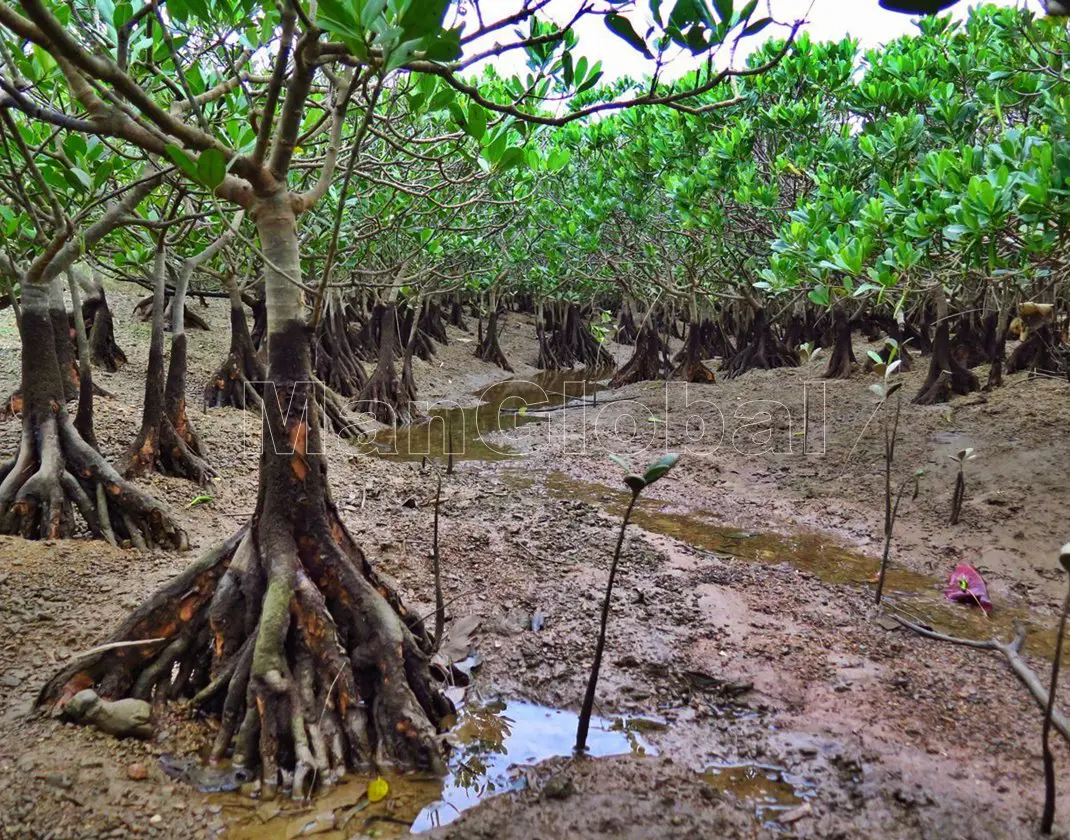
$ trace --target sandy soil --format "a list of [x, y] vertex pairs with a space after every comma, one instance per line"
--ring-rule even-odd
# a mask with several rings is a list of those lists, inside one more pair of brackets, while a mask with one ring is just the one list
[[[557, 759], [528, 770], [526, 789], [489, 799], [435, 834], [442, 837], [1025, 837], [1034, 835], [1042, 794], [1039, 708], [998, 657], [889, 630], [888, 609], [907, 610], [934, 625], [978, 637], [1007, 633], [1016, 617], [1034, 624], [1030, 661], [1043, 674], [1055, 608], [1066, 585], [1054, 559], [1067, 535], [1056, 528], [1070, 492], [1064, 480], [1067, 383], [1010, 377], [1002, 390], [924, 409], [903, 402], [896, 477], [924, 468], [917, 499], [904, 499], [892, 549], [891, 608], [871, 605], [883, 524], [881, 442], [869, 375], [825, 384], [820, 359], [800, 369], [750, 373], [734, 381], [686, 388], [649, 382], [599, 396], [601, 407], [555, 412], [490, 437], [519, 455], [495, 461], [460, 460], [444, 489], [442, 544], [450, 616], [482, 615], [475, 692], [576, 709], [582, 696], [624, 488], [607, 452], [623, 453], [639, 465], [667, 449], [686, 453], [679, 467], [652, 489], [627, 536], [598, 697], [603, 715], [634, 714], [668, 724], [643, 735], [657, 758]], [[32, 544], [3, 538], [0, 542], [0, 838], [213, 837], [225, 832], [236, 808], [165, 777], [155, 758], [194, 751], [210, 725], [171, 714], [150, 743], [121, 741], [29, 714], [34, 692], [59, 663], [94, 644], [131, 608], [190, 559], [161, 551], [147, 556], [80, 541]], [[368, 457], [340, 440], [326, 442], [334, 491], [353, 533], [419, 609], [430, 609], [431, 474], [417, 462]], [[185, 481], [156, 477], [144, 485], [176, 510], [197, 551], [232, 532], [249, 514], [255, 498], [259, 419], [232, 410], [213, 410], [193, 417], [221, 474], [211, 502], [188, 507], [200, 491]], [[149, 330], [129, 314], [137, 295], [109, 290], [129, 367], [99, 381], [117, 396], [97, 403], [97, 433], [105, 454], [115, 458], [136, 434]], [[473, 337], [453, 330], [433, 363], [415, 362], [422, 396], [462, 400], [509, 375], [472, 357]], [[201, 388], [228, 346], [226, 309], [215, 303], [203, 312], [214, 329], [190, 337], [189, 404], [199, 406]], [[754, 785], [700, 774], [713, 765], [778, 767], [799, 807], [769, 813], [757, 807]], [[985, 573], [996, 608], [991, 620], [942, 602], [938, 587], [956, 562], [971, 562]], [[535, 332], [526, 317], [510, 314], [501, 341], [520, 378], [534, 378]], [[0, 313], [0, 391], [18, 383], [18, 338], [8, 312]], [[962, 521], [946, 525], [956, 467], [947, 455], [973, 446]], [[18, 442], [18, 423], [0, 422], [0, 454], [6, 457]], [[925, 377], [921, 363], [905, 377], [908, 397]], [[803, 452], [802, 403], [809, 382], [809, 421]], [[322, 837], [363, 836], [330, 824]], [[128, 778], [132, 764], [145, 766], [146, 780]], [[1055, 759], [1064, 768], [1070, 755], [1060, 742]], [[528, 628], [536, 611], [545, 621], [540, 633]], [[1069, 802], [1070, 782], [1060, 781], [1061, 803]], [[287, 836], [269, 825], [260, 836]]]

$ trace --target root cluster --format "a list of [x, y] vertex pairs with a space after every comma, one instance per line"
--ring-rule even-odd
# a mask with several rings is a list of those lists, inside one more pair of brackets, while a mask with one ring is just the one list
[[47, 416], [25, 415], [22, 441], [17, 455], [0, 468], [0, 532], [18, 535], [28, 539], [56, 539], [74, 536], [76, 525], [74, 511], [78, 513], [93, 536], [117, 545], [125, 540], [142, 550], [156, 546], [184, 549], [187, 543], [185, 534], [172, 519], [166, 508], [122, 478], [106, 460], [81, 437], [64, 409], [58, 406]]
[[432, 683], [428, 665], [432, 645], [419, 619], [409, 614], [392, 588], [370, 568], [331, 508], [324, 527], [300, 533], [280, 519], [254, 518], [253, 523], [207, 553], [138, 608], [108, 641], [161, 640], [106, 649], [71, 663], [43, 687], [37, 704], [57, 713], [79, 691], [91, 687], [103, 698], [136, 697], [158, 708], [169, 701], [184, 701], [199, 712], [219, 716], [219, 726], [208, 760], [216, 762], [230, 755], [235, 766], [258, 769], [262, 796], [269, 798], [281, 789], [299, 797], [338, 781], [349, 768], [443, 769], [438, 729], [452, 708]]

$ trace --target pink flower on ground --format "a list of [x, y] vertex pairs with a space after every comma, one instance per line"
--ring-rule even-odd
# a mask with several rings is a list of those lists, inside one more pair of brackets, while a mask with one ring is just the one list
[[956, 566], [952, 572], [944, 592], [945, 598], [951, 601], [980, 607], [986, 613], [992, 610], [993, 606], [988, 595], [986, 584], [981, 574], [973, 567], [964, 563]]

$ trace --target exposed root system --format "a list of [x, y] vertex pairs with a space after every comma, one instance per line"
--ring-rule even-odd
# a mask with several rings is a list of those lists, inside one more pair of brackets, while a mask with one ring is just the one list
[[755, 315], [745, 344], [741, 343], [741, 349], [724, 364], [723, 369], [728, 379], [734, 378], [752, 369], [773, 369], [783, 367], [798, 367], [798, 355], [776, 338], [766, 321], [764, 310], [758, 310]]
[[259, 770], [260, 796], [270, 798], [282, 789], [299, 798], [339, 780], [348, 769], [444, 770], [439, 732], [452, 707], [432, 681], [428, 665], [433, 644], [419, 617], [407, 611], [393, 587], [372, 568], [351, 538], [330, 499], [326, 479], [315, 413], [302, 410], [313, 397], [301, 377], [309, 362], [302, 324], [292, 323], [272, 338], [271, 369], [281, 397], [266, 404], [264, 438], [277, 444], [265, 447], [258, 505], [250, 524], [208, 552], [147, 600], [124, 621], [109, 641], [164, 640], [160, 642], [109, 648], [70, 663], [41, 689], [37, 705], [55, 713], [79, 691], [91, 687], [103, 698], [137, 697], [158, 705], [180, 700], [220, 719], [209, 760], [215, 762], [231, 754], [234, 766]]

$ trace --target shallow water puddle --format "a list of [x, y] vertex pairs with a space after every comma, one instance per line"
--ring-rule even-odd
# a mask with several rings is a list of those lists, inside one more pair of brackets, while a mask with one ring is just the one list
[[[524, 787], [526, 777], [509, 772], [512, 765], [532, 765], [553, 757], [572, 754], [579, 715], [570, 711], [553, 709], [519, 701], [499, 701], [467, 715], [455, 731], [460, 744], [450, 756], [451, 772], [444, 785], [439, 799], [424, 809], [412, 826], [414, 833], [450, 822], [462, 811], [474, 805], [487, 796]], [[599, 757], [631, 753], [641, 755], [652, 752], [640, 733], [651, 722], [628, 718], [612, 720], [593, 718], [588, 739], [589, 755]]]
[[803, 804], [813, 793], [806, 785], [791, 780], [787, 773], [780, 768], [767, 765], [752, 764], [712, 765], [703, 774], [703, 779], [717, 791], [730, 794], [754, 810], [755, 817], [762, 823], [772, 823], [782, 814]]
[[[714, 554], [731, 556], [741, 560], [771, 565], [785, 563], [827, 583], [865, 586], [872, 591], [880, 560], [846, 548], [818, 533], [779, 534], [750, 532], [717, 524], [710, 512], [674, 509], [669, 503], [654, 499], [640, 499], [630, 520], [647, 531], [667, 536]], [[998, 637], [1006, 641], [1014, 636], [1016, 621], [1029, 628], [1025, 649], [1029, 653], [1050, 659], [1054, 653], [1055, 632], [1049, 621], [1015, 606], [998, 604], [989, 616], [977, 609], [951, 604], [943, 596], [945, 581], [889, 563], [885, 585], [886, 602], [909, 619], [946, 634], [975, 639]], [[626, 491], [612, 489], [604, 485], [577, 480], [557, 471], [549, 474], [546, 483], [551, 496], [564, 499], [580, 499], [618, 517], [623, 514], [629, 497]], [[1070, 650], [1064, 661], [1070, 663]]]
[[[229, 840], [284, 840], [309, 835], [324, 840], [356, 836], [394, 837], [424, 831], [451, 822], [463, 812], [489, 796], [525, 787], [527, 777], [517, 768], [573, 752], [578, 714], [519, 701], [498, 700], [478, 708], [465, 708], [449, 739], [454, 743], [449, 758], [449, 774], [444, 778], [426, 775], [388, 776], [389, 795], [377, 803], [369, 803], [366, 792], [372, 777], [354, 776], [306, 806], [282, 798], [262, 803], [237, 794], [214, 794], [210, 800], [223, 807], [229, 822]], [[597, 757], [632, 753], [640, 755], [651, 752], [641, 733], [664, 723], [623, 717], [615, 720], [593, 718], [588, 739], [590, 754]]]
[[499, 461], [518, 455], [504, 444], [490, 442], [484, 437], [514, 429], [526, 423], [545, 421], [546, 414], [528, 413], [527, 409], [560, 405], [568, 400], [580, 398], [595, 399], [594, 395], [604, 387], [597, 380], [597, 373], [580, 371], [541, 372], [529, 378], [515, 378], [492, 385], [474, 393], [482, 401], [476, 406], [462, 408], [445, 405], [431, 408], [425, 420], [397, 429], [384, 429], [359, 446], [364, 452], [396, 460], [418, 461], [425, 457], [445, 459], [452, 450], [455, 460]]

